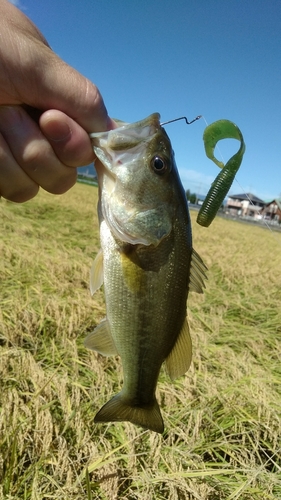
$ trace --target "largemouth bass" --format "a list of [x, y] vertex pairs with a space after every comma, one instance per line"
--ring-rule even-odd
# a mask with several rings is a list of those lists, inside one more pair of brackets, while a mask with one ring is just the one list
[[120, 355], [123, 368], [123, 389], [101, 408], [95, 417], [95, 422], [128, 421], [154, 431], [162, 433], [164, 429], [163, 419], [155, 395], [156, 387], [161, 366], [164, 361], [171, 379], [183, 375], [190, 366], [192, 354], [191, 340], [186, 315], [186, 304], [189, 291], [203, 292], [206, 266], [192, 247], [191, 225], [186, 197], [177, 169], [170, 141], [159, 121], [160, 115], [156, 113], [143, 120], [132, 124], [119, 123], [120, 127], [108, 132], [91, 134], [94, 151], [98, 159], [95, 164], [99, 187], [99, 201], [98, 208], [100, 227], [101, 250], [95, 259], [91, 273], [91, 290], [93, 294], [104, 282], [106, 317], [85, 340], [85, 346], [104, 355]]

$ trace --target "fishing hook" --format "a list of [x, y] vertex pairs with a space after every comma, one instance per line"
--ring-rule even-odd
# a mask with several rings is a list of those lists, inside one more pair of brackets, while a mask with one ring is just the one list
[[188, 121], [187, 117], [184, 116], [182, 117], [167, 121], [160, 124], [160, 126], [162, 126], [170, 123], [173, 122], [184, 119], [188, 125], [191, 124], [196, 121], [202, 117], [202, 115], [198, 115], [196, 118], [191, 121]]

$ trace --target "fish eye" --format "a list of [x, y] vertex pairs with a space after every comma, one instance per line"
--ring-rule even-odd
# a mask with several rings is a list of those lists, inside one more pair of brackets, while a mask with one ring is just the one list
[[157, 156], [156, 156], [152, 159], [151, 164], [151, 165], [155, 173], [159, 174], [163, 174], [167, 169], [167, 166], [165, 162], [161, 157]]

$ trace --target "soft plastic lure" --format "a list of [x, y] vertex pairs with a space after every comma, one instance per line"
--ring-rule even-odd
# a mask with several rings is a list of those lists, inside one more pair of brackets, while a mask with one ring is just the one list
[[[207, 227], [211, 224], [223, 202], [223, 201], [229, 190], [242, 161], [245, 150], [245, 145], [242, 133], [238, 127], [232, 122], [228, 120], [219, 120], [206, 127], [203, 137], [206, 155], [210, 159], [222, 170], [213, 182], [200, 210], [197, 217], [197, 222], [202, 226]], [[240, 140], [241, 144], [237, 153], [230, 158], [226, 164], [216, 159], [214, 155], [214, 150], [217, 143], [221, 140], [227, 138], [232, 138]]]

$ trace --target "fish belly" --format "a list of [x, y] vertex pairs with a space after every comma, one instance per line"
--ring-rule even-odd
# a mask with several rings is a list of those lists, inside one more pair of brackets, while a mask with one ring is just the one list
[[96, 415], [96, 421], [118, 421], [127, 420], [158, 432], [163, 432], [163, 423], [158, 404], [155, 397], [155, 391], [161, 365], [173, 348], [186, 316], [187, 280], [190, 257], [185, 247], [185, 256], [175, 246], [175, 238], [173, 233], [156, 247], [126, 245], [115, 239], [105, 221], [101, 222], [101, 237], [104, 259], [104, 286], [106, 302], [107, 320], [116, 349], [121, 358], [124, 378], [122, 391], [106, 404]]

